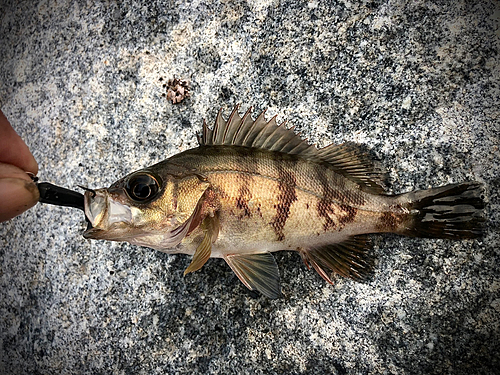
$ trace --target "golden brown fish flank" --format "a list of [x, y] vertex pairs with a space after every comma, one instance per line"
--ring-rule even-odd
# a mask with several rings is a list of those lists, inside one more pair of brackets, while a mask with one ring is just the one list
[[86, 214], [93, 226], [84, 235], [89, 238], [121, 240], [171, 253], [192, 254], [193, 258], [185, 273], [196, 271], [211, 257], [222, 257], [244, 285], [272, 298], [280, 296], [279, 271], [271, 253], [280, 250], [298, 250], [306, 265], [313, 268], [328, 282], [332, 282], [331, 271], [358, 280], [365, 280], [374, 264], [367, 254], [369, 243], [367, 234], [389, 232], [405, 235], [441, 238], [473, 238], [481, 235], [483, 201], [481, 184], [472, 182], [397, 195], [388, 195], [384, 190], [385, 173], [367, 154], [354, 144], [331, 145], [322, 149], [309, 145], [289, 129], [276, 124], [275, 118], [266, 121], [262, 112], [254, 121], [248, 110], [241, 118], [236, 107], [226, 122], [219, 111], [213, 130], [204, 125], [199, 147], [173, 156], [162, 162], [124, 177], [109, 188], [96, 190], [96, 195], [85, 193]]

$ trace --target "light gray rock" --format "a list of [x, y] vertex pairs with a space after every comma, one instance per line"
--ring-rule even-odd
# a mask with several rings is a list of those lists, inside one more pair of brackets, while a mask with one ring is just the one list
[[[222, 260], [211, 260], [198, 272], [182, 277], [190, 259], [124, 244], [83, 240], [83, 215], [77, 210], [41, 205], [0, 226], [0, 374], [143, 374], [186, 373], [291, 374], [295, 373], [482, 374], [498, 372], [500, 344], [499, 211], [500, 6], [496, 1], [443, 2], [394, 0], [366, 2], [279, 1], [181, 2], [154, 0], [144, 2], [118, 1], [90, 2], [62, 0], [55, 2], [12, 1], [0, 6], [0, 107], [39, 160], [39, 179], [74, 189], [79, 184], [91, 187], [107, 186], [123, 175], [194, 146], [204, 117], [211, 122], [220, 106], [227, 113], [237, 102], [285, 119], [312, 142], [324, 146], [331, 142], [354, 141], [367, 145], [387, 166], [395, 193], [468, 180], [485, 182], [487, 199], [487, 232], [482, 240], [452, 241], [373, 236], [377, 267], [371, 281], [363, 285], [341, 278], [331, 287], [316, 274], [306, 269], [296, 253], [277, 253], [285, 298], [275, 301], [249, 294]], [[190, 81], [192, 97], [175, 106], [166, 101], [164, 83], [173, 76]]]

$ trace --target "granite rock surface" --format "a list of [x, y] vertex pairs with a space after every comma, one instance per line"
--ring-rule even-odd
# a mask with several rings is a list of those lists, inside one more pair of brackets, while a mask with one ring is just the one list
[[[237, 102], [285, 119], [311, 142], [323, 147], [331, 142], [354, 141], [365, 145], [388, 169], [393, 193], [470, 180], [484, 182], [488, 201], [486, 233], [481, 240], [448, 241], [382, 236], [373, 236], [376, 272], [365, 285], [338, 277], [333, 287], [304, 267], [297, 253], [277, 252], [284, 298], [275, 301], [248, 292], [222, 260], [213, 259], [198, 272], [182, 277], [191, 259], [121, 243], [84, 240], [84, 219], [80, 211], [41, 204], [11, 221], [0, 223], [0, 374], [182, 374], [186, 373], [229, 374], [492, 374], [500, 369], [500, 153], [500, 3], [493, 1], [283, 1], [267, 0], [245, 1], [7, 1], [0, 4], [0, 107], [29, 146], [40, 166], [39, 179], [71, 188], [108, 186], [123, 175], [194, 146], [204, 118], [211, 122], [221, 106], [226, 115]], [[166, 100], [166, 83], [174, 77], [190, 81], [191, 97], [175, 105]]]

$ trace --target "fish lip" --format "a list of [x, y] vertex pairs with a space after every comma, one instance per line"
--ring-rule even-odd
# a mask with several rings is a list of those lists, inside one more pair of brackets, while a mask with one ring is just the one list
[[87, 228], [83, 233], [83, 237], [87, 239], [91, 239], [95, 238], [96, 232], [101, 232], [101, 230], [95, 227], [97, 223], [95, 219], [96, 217], [94, 210], [91, 209], [91, 205], [92, 199], [98, 194], [94, 191], [87, 190], [84, 194], [84, 209], [85, 219], [87, 223]]
[[96, 232], [101, 232], [101, 230], [93, 227], [92, 226], [89, 221], [87, 228], [83, 233], [83, 237], [87, 239], [96, 239]]
[[91, 227], [94, 228], [100, 227], [106, 222], [106, 218], [108, 211], [108, 195], [104, 189], [100, 189], [93, 191], [86, 191], [84, 195], [84, 210], [86, 218]]
[[118, 230], [121, 228], [112, 228], [105, 230], [98, 228], [90, 227], [83, 233], [83, 237], [87, 239], [103, 240], [107, 240], [122, 241], [125, 234]]

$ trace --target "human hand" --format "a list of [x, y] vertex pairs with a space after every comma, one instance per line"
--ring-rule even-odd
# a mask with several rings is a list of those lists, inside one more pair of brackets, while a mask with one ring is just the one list
[[27, 146], [11, 126], [4, 114], [0, 110], [0, 222], [8, 220], [20, 214], [33, 206], [38, 202], [39, 196], [38, 188], [26, 172], [36, 175], [38, 171], [38, 165]]

